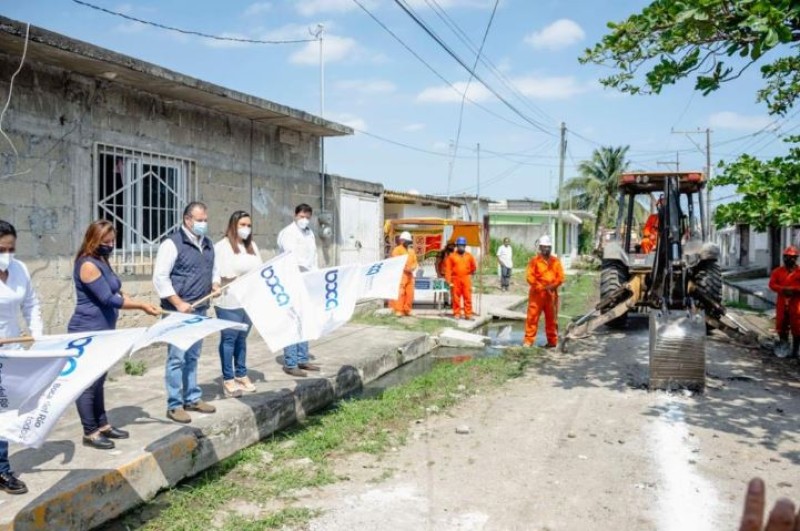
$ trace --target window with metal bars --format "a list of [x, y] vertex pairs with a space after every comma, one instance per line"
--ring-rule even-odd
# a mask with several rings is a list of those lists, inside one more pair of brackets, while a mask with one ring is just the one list
[[116, 228], [116, 250], [111, 260], [126, 273], [147, 273], [151, 267], [157, 247], [164, 238], [180, 226], [182, 219], [182, 210], [188, 202], [190, 186], [196, 178], [194, 161], [186, 159], [111, 145], [97, 144], [95, 150], [95, 173], [94, 186], [96, 218], [110, 220]]

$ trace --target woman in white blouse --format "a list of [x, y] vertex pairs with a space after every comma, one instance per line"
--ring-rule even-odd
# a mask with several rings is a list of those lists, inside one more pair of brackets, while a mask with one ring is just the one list
[[[224, 291], [215, 304], [216, 317], [245, 324], [249, 327], [244, 331], [226, 329], [222, 331], [219, 349], [223, 379], [223, 392], [226, 397], [241, 397], [242, 391], [255, 392], [256, 388], [247, 375], [246, 357], [247, 339], [251, 323], [245, 311], [234, 298]], [[231, 215], [225, 237], [215, 244], [215, 267], [221, 276], [223, 286], [262, 264], [258, 249], [252, 238], [252, 218], [246, 211], [236, 211]]]
[[[19, 326], [19, 315], [23, 316], [31, 335], [35, 337], [43, 335], [43, 324], [39, 302], [31, 283], [30, 275], [25, 265], [14, 257], [17, 235], [15, 228], [8, 222], [0, 220], [0, 338], [20, 337], [21, 333]], [[8, 442], [0, 439], [0, 489], [10, 494], [23, 494], [27, 492], [27, 486], [13, 475], [8, 458]]]

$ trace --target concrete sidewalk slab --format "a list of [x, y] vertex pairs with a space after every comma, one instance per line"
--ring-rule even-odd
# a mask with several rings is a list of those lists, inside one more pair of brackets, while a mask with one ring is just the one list
[[113, 451], [101, 451], [82, 446], [80, 424], [74, 408], [70, 409], [41, 449], [27, 449], [12, 445], [11, 465], [28, 485], [30, 493], [20, 496], [0, 495], [0, 530], [59, 529], [89, 529], [117, 516], [151, 498], [159, 491], [172, 486], [267, 436], [293, 424], [307, 414], [325, 407], [338, 398], [358, 390], [363, 385], [400, 366], [429, 352], [434, 346], [428, 335], [382, 327], [348, 325], [328, 337], [311, 345], [312, 360], [323, 367], [321, 373], [307, 378], [292, 378], [281, 371], [282, 356], [270, 353], [257, 333], [250, 336], [247, 367], [259, 390], [238, 399], [221, 399], [221, 382], [217, 336], [206, 340], [200, 361], [199, 376], [205, 400], [213, 401], [218, 411], [213, 415], [192, 414], [192, 424], [180, 425], [166, 419], [163, 356], [160, 363], [153, 363], [144, 376], [119, 376], [106, 383], [106, 403], [112, 424], [129, 430], [132, 438], [118, 442]]

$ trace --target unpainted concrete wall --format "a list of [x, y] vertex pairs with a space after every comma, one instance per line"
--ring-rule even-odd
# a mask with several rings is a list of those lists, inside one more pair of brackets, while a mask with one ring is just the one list
[[[85, 77], [28, 60], [15, 82], [12, 100], [3, 124], [17, 151], [17, 155], [3, 138], [0, 152], [0, 219], [11, 221], [19, 232], [18, 257], [28, 265], [43, 303], [47, 332], [63, 332], [73, 310], [72, 260], [88, 224], [94, 219], [93, 156], [95, 142], [195, 160], [198, 185], [191, 198], [208, 203], [210, 234], [214, 242], [221, 238], [231, 212], [242, 209], [252, 212], [255, 239], [265, 258], [275, 254], [277, 233], [292, 220], [294, 206], [305, 201], [319, 213], [321, 202], [318, 137], [298, 132], [281, 136], [280, 128], [177, 101], [166, 101], [145, 91], [112, 82]], [[149, 269], [134, 275], [122, 275], [123, 289], [132, 296], [155, 301]], [[0, 95], [7, 96], [9, 80], [20, 58], [0, 54]], [[336, 263], [336, 235], [327, 242], [319, 241], [322, 266]], [[120, 326], [147, 324], [151, 319], [125, 311]], [[326, 210], [335, 211], [334, 186], [327, 180]], [[378, 185], [349, 180], [348, 185], [359, 191], [359, 182], [369, 192]]]

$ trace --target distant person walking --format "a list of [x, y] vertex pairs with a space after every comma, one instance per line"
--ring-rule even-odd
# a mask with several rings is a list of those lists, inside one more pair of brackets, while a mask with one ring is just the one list
[[[318, 266], [317, 250], [315, 236], [310, 227], [310, 221], [313, 214], [313, 208], [304, 203], [296, 206], [294, 220], [279, 233], [277, 243], [281, 252], [291, 251], [298, 263], [301, 272], [317, 270]], [[298, 377], [307, 377], [307, 371], [320, 371], [320, 366], [310, 363], [310, 356], [308, 342], [303, 342], [289, 346], [284, 349], [284, 364], [283, 371], [290, 375]]]
[[407, 257], [406, 262], [401, 280], [397, 299], [391, 303], [395, 315], [399, 317], [411, 315], [414, 298], [414, 274], [418, 266], [418, 262], [416, 254], [412, 244], [413, 238], [409, 232], [405, 231], [399, 235], [399, 242], [392, 252], [392, 257], [403, 256]]
[[[161, 305], [164, 310], [205, 316], [210, 304], [206, 300], [195, 307], [191, 305], [210, 295], [218, 295], [220, 291], [220, 276], [215, 265], [214, 243], [207, 237], [208, 227], [208, 217], [206, 204], [199, 202], [192, 202], [184, 209], [182, 226], [160, 244], [154, 268], [153, 281], [156, 292], [161, 299]], [[202, 392], [197, 380], [197, 369], [202, 347], [202, 339], [184, 351], [172, 345], [168, 346], [165, 377], [167, 396], [167, 417], [176, 422], [189, 423], [191, 418], [187, 411], [193, 411], [210, 414], [216, 412], [216, 407], [202, 400]]]
[[496, 254], [500, 268], [500, 285], [502, 291], [508, 291], [508, 290], [513, 269], [513, 248], [511, 247], [509, 238], [504, 238], [502, 244], [498, 248]]
[[477, 265], [475, 259], [466, 249], [466, 238], [459, 236], [456, 240], [456, 252], [450, 254], [445, 262], [446, 280], [451, 286], [453, 315], [455, 319], [472, 319], [472, 276], [477, 270]]
[[[116, 232], [113, 224], [106, 220], [97, 220], [90, 224], [86, 231], [80, 248], [77, 253], [73, 270], [73, 278], [76, 294], [76, 306], [68, 325], [68, 333], [115, 330], [120, 309], [138, 310], [153, 316], [161, 315], [160, 309], [150, 303], [133, 300], [123, 293], [121, 281], [110, 266], [109, 258], [116, 246]], [[112, 439], [128, 439], [129, 432], [112, 426], [107, 417], [104, 398], [104, 385], [107, 375], [103, 374], [77, 397], [76, 404], [83, 430], [83, 444], [96, 449], [109, 450], [116, 447]]]
[[547, 340], [545, 348], [553, 348], [557, 346], [558, 336], [557, 314], [558, 302], [558, 288], [564, 283], [564, 273], [562, 265], [559, 259], [551, 254], [552, 244], [550, 237], [546, 235], [539, 239], [539, 253], [531, 259], [527, 267], [526, 274], [527, 281], [530, 286], [528, 306], [523, 346], [528, 347], [533, 346], [536, 339], [540, 317], [543, 311], [545, 316], [545, 328]]
[[[215, 303], [215, 313], [218, 318], [245, 324], [248, 328], [244, 330], [225, 329], [221, 331], [219, 351], [223, 381], [223, 394], [227, 397], [240, 397], [243, 391], [254, 393], [257, 389], [248, 376], [246, 361], [247, 347], [247, 338], [252, 324], [247, 314], [235, 298], [224, 293]], [[258, 249], [252, 237], [252, 220], [250, 214], [239, 209], [231, 215], [225, 235], [215, 246], [215, 262], [223, 286], [258, 267], [262, 263]]]

